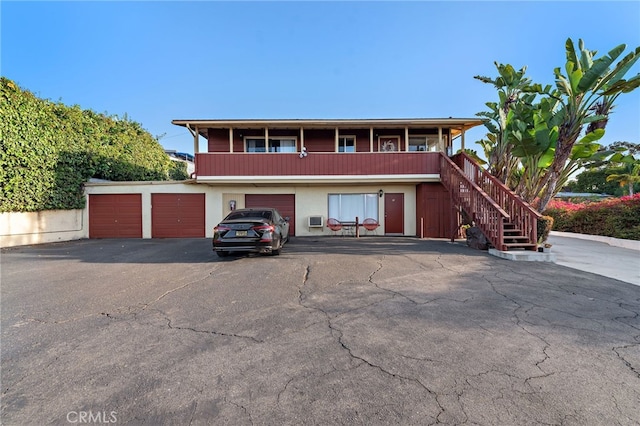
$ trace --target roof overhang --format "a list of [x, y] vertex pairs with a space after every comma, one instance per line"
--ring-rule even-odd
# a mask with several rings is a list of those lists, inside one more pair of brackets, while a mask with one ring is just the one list
[[289, 129], [308, 128], [383, 128], [405, 128], [444, 127], [462, 132], [482, 124], [483, 120], [476, 118], [425, 118], [383, 119], [210, 119], [180, 119], [172, 120], [172, 124], [188, 128], [193, 131], [197, 130], [200, 135], [207, 137], [207, 129], [236, 128], [248, 129], [253, 128]]

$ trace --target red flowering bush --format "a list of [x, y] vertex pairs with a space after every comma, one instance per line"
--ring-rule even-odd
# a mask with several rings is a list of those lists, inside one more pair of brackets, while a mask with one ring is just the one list
[[598, 202], [575, 203], [570, 201], [552, 200], [543, 214], [554, 217], [554, 230], [559, 231], [598, 235], [627, 239], [640, 240], [640, 194], [609, 199]]

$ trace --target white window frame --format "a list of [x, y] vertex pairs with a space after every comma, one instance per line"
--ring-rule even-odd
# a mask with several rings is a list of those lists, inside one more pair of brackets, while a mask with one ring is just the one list
[[[357, 152], [356, 149], [356, 136], [354, 135], [340, 135], [338, 138], [337, 152], [342, 153], [350, 153]], [[353, 149], [352, 151], [347, 151], [346, 148], [347, 147], [346, 142], [348, 141], [350, 140], [352, 141]], [[340, 150], [342, 147], [344, 150]]]
[[[378, 192], [374, 193], [329, 193], [327, 199], [328, 217], [339, 220], [337, 221], [354, 222], [356, 215], [361, 223], [367, 218], [371, 218], [379, 221], [379, 214], [380, 198]], [[361, 200], [357, 200], [360, 196]]]
[[[269, 142], [264, 145], [264, 151], [249, 151], [247, 144], [250, 141], [260, 141], [265, 142], [265, 136], [246, 136], [243, 141], [244, 145], [244, 149], [245, 153], [293, 153], [297, 152], [298, 142], [296, 136], [269, 136]], [[292, 150], [282, 151], [272, 151], [275, 147], [272, 145], [272, 141], [283, 141], [281, 140], [293, 141], [294, 145]]]
[[[422, 151], [432, 152], [436, 152], [440, 151], [439, 146], [439, 142], [438, 135], [409, 135], [409, 151], [413, 152]], [[421, 139], [423, 143], [419, 144], [411, 143], [416, 141], [417, 139]], [[413, 146], [417, 146], [418, 149], [411, 149]], [[419, 148], [421, 147], [425, 149], [419, 149]]]
[[[266, 138], [262, 137], [245, 137], [243, 142], [244, 144], [244, 151], [247, 153], [264, 153], [268, 152], [268, 148], [266, 144], [264, 143]], [[263, 143], [264, 151], [251, 151], [248, 145], [250, 141], [260, 141]]]

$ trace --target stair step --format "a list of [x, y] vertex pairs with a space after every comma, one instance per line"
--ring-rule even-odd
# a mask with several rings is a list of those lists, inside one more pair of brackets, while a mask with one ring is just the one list
[[507, 233], [514, 233], [522, 235], [522, 230], [520, 229], [504, 229], [504, 232]]
[[503, 240], [517, 240], [529, 242], [529, 237], [523, 236], [509, 236], [505, 235], [503, 238], [505, 239]]
[[511, 248], [530, 248], [537, 247], [537, 244], [527, 243], [504, 243], [504, 247], [505, 245], [508, 249]]

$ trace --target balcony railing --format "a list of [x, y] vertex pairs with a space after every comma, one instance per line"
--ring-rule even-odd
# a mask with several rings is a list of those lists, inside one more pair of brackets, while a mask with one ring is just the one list
[[440, 173], [440, 152], [343, 153], [310, 153], [302, 159], [298, 153], [196, 153], [196, 177], [263, 176], [335, 176], [406, 175], [424, 175]]

